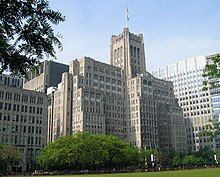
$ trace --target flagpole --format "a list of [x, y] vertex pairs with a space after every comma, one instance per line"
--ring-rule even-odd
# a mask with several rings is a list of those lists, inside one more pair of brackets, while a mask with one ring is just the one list
[[127, 13], [126, 4], [125, 7], [125, 27], [126, 29], [128, 24], [127, 21]]
[[129, 14], [128, 8], [126, 4], [125, 7], [125, 12], [126, 10], [125, 21], [126, 23], [125, 24], [126, 28], [128, 28]]

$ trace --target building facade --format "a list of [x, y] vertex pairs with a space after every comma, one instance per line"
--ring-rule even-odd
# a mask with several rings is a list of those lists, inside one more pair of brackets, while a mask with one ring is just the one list
[[145, 54], [144, 45], [143, 34], [136, 35], [132, 33], [130, 33], [128, 28], [125, 28], [122, 34], [116, 35], [112, 35], [110, 48], [111, 54], [111, 65], [121, 67], [125, 74], [124, 80], [125, 82], [125, 100], [127, 107], [125, 107], [127, 120], [126, 123], [128, 139], [132, 144], [140, 147], [157, 148], [165, 152], [169, 152], [174, 149], [180, 152], [186, 152], [186, 132], [181, 109], [178, 105], [174, 97], [172, 83], [163, 80], [157, 79], [148, 72], [146, 70]]
[[70, 69], [69, 73], [64, 73], [62, 81], [54, 93], [53, 120], [53, 127], [52, 140], [64, 135], [73, 134], [79, 131], [86, 131], [90, 133], [105, 134], [112, 134], [124, 139], [123, 120], [124, 105], [123, 98], [123, 74], [121, 69], [95, 60], [89, 57], [85, 57], [81, 59], [72, 61], [69, 66]]
[[12, 87], [23, 88], [23, 78], [13, 75], [1, 74], [0, 77], [0, 85], [10, 86]]
[[24, 85], [24, 89], [32, 90], [46, 93], [48, 88], [53, 86], [55, 87], [61, 82], [62, 74], [62, 73], [67, 72], [68, 72], [68, 65], [66, 65], [64, 64], [46, 60], [39, 64], [39, 66], [32, 70], [27, 73], [27, 77], [25, 80]]
[[178, 100], [179, 104], [182, 108], [184, 113], [185, 123], [187, 127], [187, 141], [189, 151], [198, 151], [199, 149], [207, 146], [214, 149], [220, 147], [218, 141], [214, 141], [208, 137], [202, 137], [198, 134], [204, 130], [204, 126], [206, 125], [209, 120], [213, 120], [215, 116], [215, 120], [219, 120], [220, 109], [218, 108], [220, 95], [219, 88], [204, 90], [203, 87], [203, 81], [205, 81], [205, 78], [203, 78], [203, 71], [208, 59], [212, 55], [202, 55], [204, 56], [195, 57], [180, 61], [176, 63], [162, 67], [152, 72], [155, 77], [167, 80], [172, 81], [174, 85], [174, 92], [175, 96]]
[[42, 147], [46, 144], [47, 132], [47, 96], [45, 93], [41, 93], [17, 88], [0, 85], [0, 144], [7, 145], [13, 145], [18, 149], [21, 154], [21, 159], [19, 164], [22, 168], [22, 171], [30, 170], [33, 169], [36, 164], [36, 156], [38, 156]]
[[129, 141], [132, 145], [144, 148], [156, 148], [165, 152], [169, 152], [174, 149], [180, 152], [186, 152], [186, 132], [181, 109], [178, 105], [177, 101], [174, 97], [173, 86], [171, 82], [155, 78], [151, 74], [146, 71], [143, 34], [135, 35], [130, 33], [128, 28], [124, 28], [122, 35], [112, 35], [110, 48], [111, 54], [111, 64], [102, 63], [91, 58], [87, 57], [70, 62], [69, 67], [69, 73], [64, 73], [62, 77], [62, 81], [53, 94], [53, 105], [50, 109], [53, 115], [50, 119], [53, 125], [50, 141], [68, 134], [73, 134], [79, 131], [86, 131], [91, 133], [104, 134], [110, 134], [115, 135], [124, 140]]

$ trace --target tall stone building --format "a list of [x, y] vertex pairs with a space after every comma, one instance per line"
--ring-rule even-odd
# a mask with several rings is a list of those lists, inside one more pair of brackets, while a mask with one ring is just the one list
[[85, 57], [81, 59], [72, 61], [69, 66], [69, 73], [64, 73], [62, 77], [62, 81], [54, 93], [53, 120], [53, 127], [52, 140], [64, 135], [75, 133], [78, 131], [86, 131], [90, 133], [106, 134], [113, 134], [123, 139], [125, 135], [123, 129], [124, 118], [123, 114], [124, 110], [123, 93], [123, 74], [120, 68], [96, 61], [93, 58]]
[[39, 64], [39, 66], [32, 70], [27, 73], [27, 77], [25, 80], [24, 85], [24, 89], [32, 90], [46, 93], [48, 88], [52, 86], [57, 87], [58, 83], [62, 82], [61, 81], [62, 73], [67, 72], [68, 72], [68, 65], [63, 64], [52, 61], [45, 60]]
[[121, 35], [112, 35], [110, 48], [111, 54], [111, 64], [106, 64], [87, 57], [70, 62], [69, 69], [69, 73], [64, 73], [62, 77], [62, 81], [53, 93], [53, 103], [50, 107], [53, 116], [49, 120], [53, 126], [50, 140], [53, 140], [61, 136], [69, 134], [73, 134], [79, 131], [86, 131], [91, 133], [106, 134], [112, 134], [130, 142], [132, 145], [145, 148], [157, 148], [165, 152], [169, 152], [174, 149], [180, 152], [186, 152], [186, 132], [183, 120], [182, 111], [174, 97], [172, 82], [154, 78], [151, 74], [146, 71], [143, 35], [141, 34], [137, 35], [130, 33], [126, 27]]
[[[220, 92], [218, 88], [203, 90], [203, 82], [205, 79], [203, 76], [203, 71], [205, 66], [209, 59], [212, 55], [201, 55], [203, 56], [194, 57], [187, 59], [165, 66], [153, 71], [153, 75], [159, 78], [171, 81], [174, 83], [174, 94], [183, 110], [187, 131], [188, 151], [198, 151], [199, 149], [207, 146], [214, 149], [220, 148], [220, 139], [216, 138], [214, 141], [208, 137], [202, 137], [198, 134], [202, 131], [209, 120], [213, 120], [220, 121]], [[216, 79], [219, 83], [219, 78], [215, 78]]]
[[145, 54], [144, 47], [143, 34], [140, 34], [136, 35], [132, 33], [130, 33], [128, 28], [124, 28], [123, 33], [119, 35], [112, 35], [111, 39], [110, 50], [110, 54], [111, 60], [110, 58], [111, 65], [121, 67], [124, 71], [126, 80], [127, 80], [134, 77], [138, 74], [144, 74], [146, 73]]
[[127, 129], [128, 140], [134, 145], [141, 147], [154, 148], [158, 148], [165, 152], [169, 152], [171, 149], [175, 149], [180, 152], [186, 152], [186, 132], [181, 109], [178, 105], [173, 93], [173, 86], [171, 82], [166, 82], [166, 81], [154, 78], [151, 74], [146, 71], [145, 57], [143, 35], [141, 34], [136, 35], [132, 33], [130, 33], [128, 28], [125, 28], [122, 34], [118, 35], [113, 35], [111, 38], [110, 52], [111, 50], [111, 64], [120, 67], [124, 71], [125, 75], [124, 79], [125, 83], [125, 103], [129, 106], [125, 108], [126, 112], [128, 131]]
[[7, 145], [13, 145], [18, 149], [21, 154], [21, 159], [19, 165], [22, 169], [24, 171], [32, 169], [36, 164], [36, 158], [40, 153], [41, 148], [46, 145], [47, 129], [47, 96], [46, 94], [14, 87], [4, 86], [6, 85], [0, 85], [0, 144]]

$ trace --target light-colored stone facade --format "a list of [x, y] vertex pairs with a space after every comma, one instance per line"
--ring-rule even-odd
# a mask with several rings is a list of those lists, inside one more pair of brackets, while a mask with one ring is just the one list
[[53, 94], [53, 109], [51, 109], [54, 115], [50, 119], [53, 124], [52, 133], [50, 141], [64, 135], [76, 133], [78, 131], [86, 131], [91, 133], [104, 134], [110, 134], [115, 135], [124, 140], [129, 141], [132, 145], [145, 148], [156, 148], [168, 153], [173, 149], [179, 152], [186, 152], [186, 132], [183, 120], [182, 111], [174, 97], [172, 82], [157, 79], [146, 71], [144, 47], [143, 38], [143, 34], [135, 35], [129, 32], [128, 28], [125, 28], [122, 34], [117, 36], [113, 35], [111, 41], [111, 65], [100, 62], [88, 57], [70, 62], [69, 67], [69, 73], [64, 73], [62, 81], [56, 90]]
[[0, 85], [10, 86], [12, 87], [23, 88], [23, 78], [22, 78], [18, 76], [13, 75], [1, 74], [0, 77]]
[[171, 82], [166, 82], [162, 80], [154, 78], [151, 74], [147, 73], [146, 75], [137, 76], [133, 78], [128, 81], [129, 108], [128, 125], [128, 139], [133, 145], [141, 147], [152, 148], [157, 148], [163, 151], [169, 153], [172, 149], [182, 153], [187, 152], [186, 137], [186, 130], [183, 119], [182, 110], [178, 105], [176, 100], [173, 95], [173, 86]]
[[32, 169], [36, 164], [36, 159], [35, 157], [39, 155], [41, 148], [46, 145], [47, 131], [47, 96], [45, 93], [41, 93], [17, 88], [0, 85], [0, 144], [7, 145], [12, 145], [16, 147], [20, 151], [21, 155], [21, 160], [19, 164], [22, 168], [23, 171]]
[[122, 34], [118, 35], [113, 35], [111, 39], [110, 52], [111, 50], [111, 65], [121, 67], [125, 74], [124, 80], [125, 84], [125, 100], [127, 107], [125, 107], [127, 120], [126, 123], [128, 139], [132, 144], [139, 147], [154, 148], [158, 148], [165, 152], [169, 152], [173, 149], [179, 152], [186, 152], [186, 131], [183, 119], [182, 111], [174, 98], [173, 87], [172, 83], [163, 80], [157, 79], [147, 72], [146, 69], [143, 35], [141, 34], [136, 35], [132, 33], [130, 33], [128, 28], [125, 28]]
[[[124, 132], [123, 128], [124, 118], [123, 113], [124, 113], [123, 90], [123, 74], [121, 69], [95, 60], [88, 57], [85, 57], [81, 59], [72, 61], [69, 66], [70, 69], [70, 73], [64, 73], [62, 82], [59, 84], [58, 88], [54, 93], [53, 136], [53, 140], [66, 134], [76, 133], [78, 131], [86, 131], [90, 133], [105, 134], [112, 134], [124, 139]], [[62, 86], [66, 85], [71, 79], [71, 83], [66, 91]], [[61, 114], [61, 113], [67, 112], [66, 116]], [[70, 127], [66, 128], [64, 127], [69, 125]], [[71, 101], [67, 104], [68, 100]], [[60, 93], [63, 93], [62, 97]], [[69, 106], [68, 108], [64, 104]], [[66, 107], [66, 111], [63, 110]]]

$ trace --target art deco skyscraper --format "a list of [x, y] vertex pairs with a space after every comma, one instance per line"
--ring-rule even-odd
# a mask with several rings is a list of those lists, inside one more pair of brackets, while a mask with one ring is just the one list
[[[135, 146], [145, 148], [156, 148], [168, 153], [173, 149], [179, 152], [186, 152], [186, 132], [182, 114], [182, 110], [178, 105], [173, 92], [173, 86], [172, 82], [157, 79], [146, 71], [143, 36], [142, 34], [137, 35], [130, 33], [128, 28], [124, 28], [122, 35], [113, 35], [111, 39], [111, 65], [97, 61], [89, 57], [84, 57], [78, 60], [73, 60], [69, 66], [69, 73], [64, 73], [62, 81], [54, 93], [53, 102], [50, 107], [52, 116], [49, 121], [53, 127], [49, 133], [52, 141], [58, 137], [76, 133], [78, 131], [86, 131], [90, 133], [101, 134], [111, 134], [128, 141]], [[69, 79], [73, 83], [68, 88], [63, 86], [70, 84]], [[65, 115], [62, 114], [66, 106]], [[67, 75], [68, 79], [64, 79]]]
[[149, 73], [146, 70], [144, 43], [143, 34], [136, 35], [130, 32], [128, 28], [124, 28], [123, 33], [118, 35], [112, 35], [110, 47], [111, 55], [111, 65], [121, 67], [125, 74], [124, 80], [125, 86], [124, 94], [125, 100], [125, 111], [126, 121], [125, 130], [127, 130], [127, 140], [129, 141], [135, 146], [151, 148], [158, 148], [165, 152], [169, 152], [171, 149], [175, 149], [180, 152], [186, 152], [186, 133], [181, 108], [178, 106], [177, 101], [174, 97], [173, 88], [173, 84], [164, 80], [156, 79]]
[[128, 28], [124, 28], [123, 33], [119, 35], [113, 35], [112, 34], [110, 47], [111, 65], [117, 66], [123, 69], [125, 73], [126, 78], [129, 79], [134, 77], [138, 74], [145, 74], [146, 72], [145, 56], [144, 47], [143, 34], [140, 34], [136, 35], [132, 33], [130, 33]]

